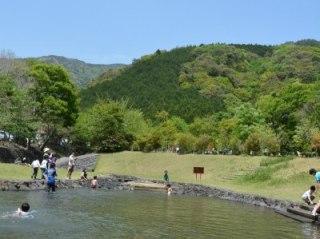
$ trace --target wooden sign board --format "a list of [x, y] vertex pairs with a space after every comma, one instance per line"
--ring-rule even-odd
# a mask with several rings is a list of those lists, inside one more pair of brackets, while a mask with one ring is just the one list
[[204, 167], [194, 167], [193, 169], [193, 173], [198, 174], [204, 174]]
[[198, 178], [198, 173], [200, 177], [200, 181], [201, 179], [201, 175], [204, 174], [204, 167], [193, 167], [193, 172], [196, 176], [196, 181]]

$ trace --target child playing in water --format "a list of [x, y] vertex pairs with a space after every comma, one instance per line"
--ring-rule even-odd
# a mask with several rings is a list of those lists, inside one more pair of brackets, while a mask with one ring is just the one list
[[316, 189], [317, 188], [313, 185], [312, 185], [309, 190], [305, 192], [302, 196], [303, 201], [307, 203], [309, 205], [313, 205], [314, 203], [313, 201], [315, 197], [313, 194], [315, 193]]
[[97, 178], [97, 176], [94, 176], [92, 181], [91, 182], [91, 188], [96, 189], [98, 185]]
[[168, 184], [167, 187], [167, 192], [168, 196], [170, 196], [172, 192], [172, 189], [170, 184]]
[[51, 189], [52, 192], [54, 192], [56, 187], [55, 183], [55, 179], [57, 175], [55, 168], [55, 164], [51, 164], [49, 168], [46, 172], [47, 178], [47, 183], [49, 193]]
[[30, 208], [30, 205], [27, 203], [23, 203], [20, 208], [19, 207], [16, 213], [18, 217], [19, 215], [19, 217], [27, 215], [28, 212]]

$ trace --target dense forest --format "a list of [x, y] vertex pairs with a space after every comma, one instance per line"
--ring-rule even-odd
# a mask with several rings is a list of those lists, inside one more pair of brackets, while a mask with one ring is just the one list
[[134, 61], [132, 65], [118, 74], [108, 75], [97, 78], [97, 82], [81, 92], [82, 97], [81, 104], [84, 109], [90, 109], [95, 103], [102, 104], [103, 100], [125, 102], [128, 109], [137, 109], [144, 118], [149, 128], [139, 135], [133, 133], [132, 147], [140, 150], [169, 149], [179, 145], [181, 149], [187, 152], [197, 151], [202, 152], [213, 148], [220, 151], [226, 151], [234, 153], [269, 154], [305, 152], [309, 154], [318, 152], [320, 144], [319, 122], [320, 42], [313, 40], [302, 40], [297, 42], [290, 42], [275, 46], [230, 44], [214, 44], [177, 48], [170, 51], [163, 51], [157, 50], [154, 54], [148, 55]]
[[158, 50], [153, 54], [144, 56], [133, 61], [132, 65], [118, 69], [108, 69], [90, 83], [86, 89], [79, 90], [71, 80], [70, 73], [60, 65], [53, 65], [35, 59], [22, 62], [8, 57], [0, 59], [0, 82], [2, 91], [0, 95], [1, 109], [0, 129], [14, 136], [15, 141], [24, 143], [26, 138], [42, 146], [49, 145], [58, 149], [65, 146], [66, 150], [109, 152], [128, 150], [152, 151], [156, 150], [173, 151], [178, 148], [180, 153], [223, 153], [260, 155], [297, 154], [315, 155], [320, 153], [320, 42], [313, 40], [302, 40], [274, 46], [230, 44], [214, 44], [182, 47], [168, 51]]

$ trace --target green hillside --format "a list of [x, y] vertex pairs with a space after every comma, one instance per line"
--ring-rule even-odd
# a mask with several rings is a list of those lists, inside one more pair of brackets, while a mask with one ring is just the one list
[[120, 68], [126, 65], [122, 64], [110, 64], [106, 65], [102, 64], [91, 64], [75, 59], [68, 58], [61, 56], [49, 55], [51, 56], [43, 56], [36, 59], [38, 59], [43, 61], [47, 63], [58, 64], [62, 65], [67, 69], [70, 74], [72, 79], [77, 85], [81, 87], [85, 86], [88, 82], [97, 77], [107, 70], [109, 69]]
[[134, 107], [141, 109], [148, 118], [154, 118], [157, 112], [166, 111], [171, 115], [179, 116], [189, 121], [196, 117], [200, 117], [226, 109], [243, 102], [248, 102], [255, 104], [260, 96], [273, 92], [275, 94], [283, 87], [287, 86], [296, 81], [303, 83], [311, 83], [319, 80], [319, 53], [320, 49], [319, 42], [312, 40], [304, 40], [294, 43], [287, 43], [279, 46], [214, 44], [179, 48], [166, 52], [160, 51], [137, 60], [120, 74], [108, 74], [104, 77], [100, 76], [99, 81], [82, 91], [82, 105], [86, 107], [91, 105], [99, 99], [104, 98], [116, 100], [125, 99]]
[[145, 56], [140, 59], [135, 61], [132, 66], [123, 71], [119, 76], [117, 76], [112, 80], [108, 80], [97, 84], [82, 91], [82, 106], [91, 106], [98, 98], [107, 98], [117, 100], [122, 99], [129, 100], [129, 103], [135, 108], [141, 108], [147, 117], [153, 118], [156, 113], [162, 111], [167, 111], [172, 115], [179, 115], [188, 120], [192, 120], [194, 115], [202, 116], [212, 112], [221, 110], [222, 106], [222, 102], [219, 98], [215, 97], [208, 98], [203, 96], [198, 93], [197, 89], [193, 88], [186, 89], [180, 86], [179, 79], [180, 72], [184, 64], [195, 59], [193, 51], [196, 47], [188, 47], [184, 48], [178, 48], [168, 52], [159, 52], [153, 55]]
[[[320, 154], [320, 42], [313, 40], [303, 40], [274, 46], [227, 44], [214, 44], [177, 48], [170, 51], [158, 51], [133, 62], [131, 66], [120, 71], [105, 73], [86, 89], [82, 90], [81, 99], [84, 114], [80, 118], [78, 132], [84, 132], [87, 127], [98, 128], [97, 133], [104, 129], [99, 128], [103, 121], [97, 120], [107, 108], [110, 112], [126, 112], [121, 105], [117, 106], [112, 103], [104, 105], [102, 99], [120, 101], [124, 99], [129, 109], [128, 113], [123, 113], [119, 121], [125, 132], [121, 137], [128, 139], [120, 146], [127, 149], [131, 144], [134, 149], [149, 151], [161, 149], [172, 150], [177, 144], [185, 152], [203, 152], [207, 149], [215, 148], [222, 152], [261, 154], [295, 154], [299, 151], [309, 155]], [[130, 107], [142, 112], [148, 126], [142, 121], [140, 112], [130, 113]], [[111, 145], [113, 138], [98, 150], [105, 151], [104, 146]], [[105, 120], [110, 120], [107, 114]], [[139, 129], [137, 122], [142, 125]], [[90, 125], [89, 121], [96, 122]], [[93, 107], [95, 102], [100, 102]], [[120, 115], [115, 114], [116, 119]], [[132, 141], [130, 135], [134, 136]]]

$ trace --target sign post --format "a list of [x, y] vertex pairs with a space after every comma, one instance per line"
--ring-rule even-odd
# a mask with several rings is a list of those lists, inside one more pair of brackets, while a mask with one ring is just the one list
[[201, 181], [201, 175], [204, 174], [204, 167], [193, 167], [193, 172], [196, 176], [196, 181], [198, 178], [198, 173]]

